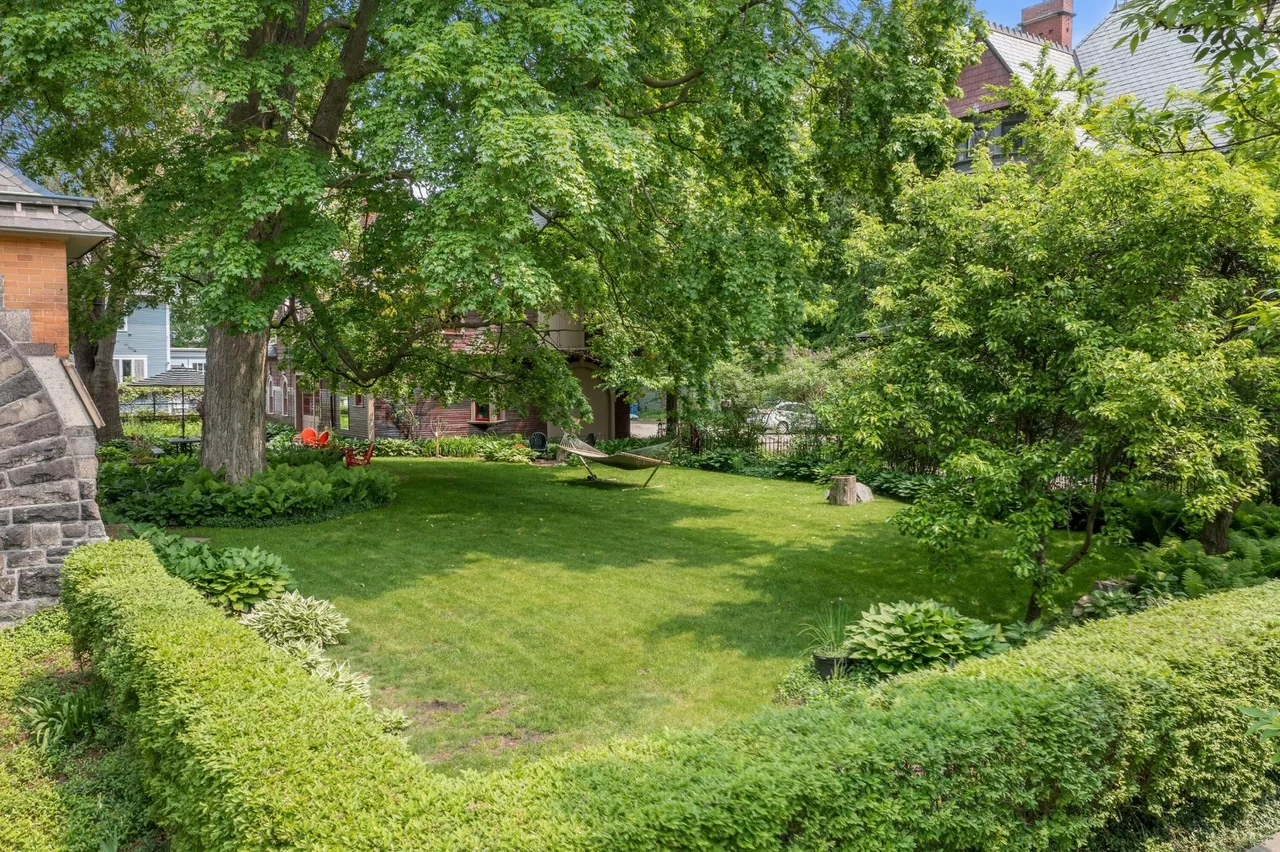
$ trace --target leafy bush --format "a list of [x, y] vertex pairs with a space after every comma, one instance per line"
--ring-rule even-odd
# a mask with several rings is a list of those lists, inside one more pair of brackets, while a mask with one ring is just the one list
[[205, 605], [197, 593], [165, 574], [142, 542], [113, 542], [80, 547], [64, 563], [64, 594], [74, 636], [114, 686], [115, 708], [146, 759], [146, 788], [174, 848], [494, 849], [557, 850], [743, 849], [1030, 850], [1092, 848], [1092, 839], [1120, 817], [1156, 820], [1216, 819], [1263, 797], [1274, 785], [1262, 770], [1269, 754], [1237, 707], [1280, 707], [1280, 582], [1174, 604], [1127, 617], [1090, 622], [993, 658], [964, 660], [954, 669], [922, 670], [832, 701], [773, 711], [723, 727], [611, 743], [517, 766], [502, 774], [448, 778], [434, 773], [383, 730], [376, 713], [320, 684], [253, 634]]
[[867, 661], [883, 674], [890, 675], [908, 672], [943, 662], [996, 653], [1007, 648], [997, 628], [979, 620], [960, 615], [955, 609], [928, 600], [918, 604], [903, 602], [875, 605], [848, 628], [845, 648], [851, 658]]
[[513, 440], [499, 440], [487, 439], [480, 441], [479, 454], [482, 459], [492, 462], [529, 463], [537, 457], [537, 453], [530, 449], [518, 436]]
[[928, 474], [917, 474], [888, 470], [880, 470], [858, 477], [878, 495], [885, 495], [912, 502], [940, 478], [936, 475]]
[[297, 467], [317, 463], [329, 467], [343, 464], [345, 456], [338, 446], [328, 446], [321, 448], [286, 443], [281, 446], [269, 447], [266, 454], [266, 461], [269, 466], [283, 465]]
[[336, 644], [340, 635], [348, 631], [348, 622], [329, 601], [303, 596], [294, 590], [261, 603], [240, 618], [241, 623], [253, 629], [269, 644], [279, 647], [295, 642], [302, 642], [321, 647]]
[[155, 464], [144, 466], [106, 462], [99, 467], [99, 501], [114, 513], [133, 521], [167, 526], [240, 525], [254, 521], [315, 519], [316, 514], [353, 511], [388, 503], [394, 498], [394, 481], [386, 471], [370, 467], [348, 468], [316, 462], [299, 466], [274, 465], [235, 484], [227, 483], [221, 475], [199, 467], [194, 458], [159, 458]]
[[41, 749], [46, 752], [66, 746], [75, 740], [91, 737], [105, 710], [105, 703], [102, 693], [90, 686], [50, 697], [35, 696], [28, 699], [22, 709], [28, 727], [34, 740]]
[[244, 613], [255, 605], [283, 595], [293, 585], [288, 570], [279, 556], [256, 548], [237, 548], [215, 549], [206, 544], [166, 533], [154, 527], [139, 525], [136, 529], [137, 535], [149, 543], [169, 573], [189, 583], [213, 602], [231, 612]]
[[1178, 495], [1167, 491], [1155, 489], [1140, 489], [1127, 494], [1118, 501], [1118, 508], [1124, 524], [1129, 530], [1135, 543], [1158, 545], [1171, 535], [1185, 534], [1184, 517], [1184, 500]]
[[1262, 539], [1280, 536], [1280, 505], [1245, 502], [1238, 507], [1233, 521], [1233, 529], [1252, 537]]

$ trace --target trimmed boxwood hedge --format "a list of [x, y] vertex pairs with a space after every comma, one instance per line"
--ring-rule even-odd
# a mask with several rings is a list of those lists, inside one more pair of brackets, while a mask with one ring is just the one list
[[1280, 705], [1280, 582], [1078, 627], [1014, 653], [896, 679], [845, 704], [772, 710], [739, 724], [615, 743], [486, 775], [440, 776], [377, 727], [372, 711], [308, 676], [161, 568], [143, 542], [117, 542], [83, 547], [67, 558], [64, 581], [73, 634], [115, 689], [117, 708], [151, 767], [149, 789], [160, 821], [178, 849], [696, 849], [1015, 850], [1080, 848], [1116, 815], [1164, 819], [1213, 818], [1260, 797], [1270, 786], [1268, 757], [1238, 707]]

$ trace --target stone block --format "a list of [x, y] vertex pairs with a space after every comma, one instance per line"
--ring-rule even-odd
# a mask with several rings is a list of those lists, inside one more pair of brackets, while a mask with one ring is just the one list
[[94, 438], [68, 438], [68, 453], [72, 456], [78, 458], [91, 458], [96, 457], [97, 443]]
[[19, 343], [29, 343], [32, 338], [32, 326], [30, 310], [0, 310], [0, 331], [12, 341]]
[[51, 343], [28, 343], [17, 343], [17, 348], [19, 352], [29, 357], [37, 356], [42, 357], [52, 357], [57, 355], [57, 348], [55, 344]]
[[59, 436], [53, 438], [28, 442], [6, 450], [0, 450], [0, 468], [9, 469], [59, 458], [67, 453], [67, 442], [65, 438]]
[[63, 503], [17, 507], [12, 510], [13, 524], [43, 522], [71, 522], [81, 520], [81, 502]]
[[8, 483], [11, 488], [75, 479], [77, 475], [75, 460], [68, 457], [65, 457], [13, 469], [8, 472]]
[[46, 557], [44, 549], [30, 549], [28, 550], [11, 550], [6, 552], [8, 570], [46, 564]]
[[56, 605], [59, 600], [55, 597], [41, 597], [0, 604], [0, 628], [10, 627], [37, 611]]
[[0, 450], [6, 450], [36, 441], [61, 436], [61, 420], [56, 414], [48, 414], [31, 421], [0, 429]]
[[84, 501], [80, 504], [82, 508], [81, 515], [84, 520], [100, 520], [100, 513], [99, 508], [95, 501]]
[[24, 371], [0, 384], [0, 408], [16, 401], [40, 393], [44, 388], [35, 372]]
[[0, 491], [0, 507], [17, 507], [41, 504], [72, 502], [80, 500], [78, 482], [72, 479], [55, 482], [47, 482], [10, 488]]
[[44, 597], [57, 597], [60, 593], [60, 567], [56, 565], [45, 565], [39, 567], [25, 570], [20, 573], [18, 584], [18, 593], [20, 599]]
[[74, 545], [59, 545], [54, 547], [50, 547], [45, 550], [46, 558], [47, 562], [54, 564], [60, 564], [65, 557], [74, 549]]
[[0, 528], [0, 548], [11, 550], [30, 548], [32, 539], [30, 526], [24, 524], [15, 526], [11, 525]]
[[103, 523], [99, 520], [94, 520], [88, 522], [85, 526], [85, 531], [84, 538], [97, 541], [106, 540], [106, 531]]
[[5, 427], [35, 419], [39, 416], [53, 412], [54, 408], [47, 394], [39, 393], [11, 402], [0, 409], [0, 428]]
[[78, 457], [74, 459], [76, 467], [76, 474], [80, 479], [92, 480], [96, 481], [98, 468], [98, 462], [96, 457]]
[[81, 500], [88, 501], [96, 501], [96, 481], [88, 479], [81, 479], [79, 482], [79, 495]]
[[24, 362], [13, 349], [9, 349], [0, 356], [0, 382], [5, 381], [11, 378], [24, 370], [26, 366]]
[[61, 538], [64, 540], [77, 540], [85, 537], [86, 533], [86, 525], [82, 523], [65, 523], [60, 525]]
[[10, 573], [0, 574], [0, 601], [12, 601], [16, 600], [18, 594], [17, 590], [18, 574], [16, 572]]
[[31, 539], [33, 546], [57, 546], [61, 544], [62, 534], [62, 523], [42, 523], [40, 524], [32, 524], [29, 528], [31, 532]]

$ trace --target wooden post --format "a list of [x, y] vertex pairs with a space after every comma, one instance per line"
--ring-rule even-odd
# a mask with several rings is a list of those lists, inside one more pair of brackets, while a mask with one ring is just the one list
[[855, 476], [836, 476], [832, 478], [831, 487], [827, 495], [827, 501], [832, 505], [845, 506], [854, 505], [860, 501], [858, 491], [858, 483]]

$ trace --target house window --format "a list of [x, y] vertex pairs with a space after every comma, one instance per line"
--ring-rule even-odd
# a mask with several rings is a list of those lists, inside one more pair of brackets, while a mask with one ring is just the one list
[[146, 358], [118, 358], [113, 361], [118, 382], [130, 381], [147, 377]]
[[284, 400], [285, 400], [283, 388], [277, 387], [273, 387], [273, 403], [272, 410], [281, 414], [285, 414], [284, 405]]
[[494, 405], [489, 403], [481, 403], [472, 401], [472, 422], [479, 423], [497, 423], [503, 421], [503, 412]]
[[356, 407], [363, 407], [364, 403], [362, 394], [355, 394], [353, 400], [352, 405]]
[[291, 416], [291, 406], [292, 397], [290, 393], [288, 381], [286, 379], [282, 384], [282, 401], [281, 412], [283, 416]]
[[265, 401], [266, 409], [268, 414], [274, 413], [273, 406], [273, 389], [269, 382], [265, 389]]
[[303, 393], [302, 398], [302, 412], [303, 416], [311, 416], [314, 414], [315, 400], [316, 394], [310, 393]]
[[350, 404], [350, 397], [346, 396], [341, 396], [339, 404], [339, 419], [338, 428], [345, 430], [350, 429], [350, 414], [349, 410]]

